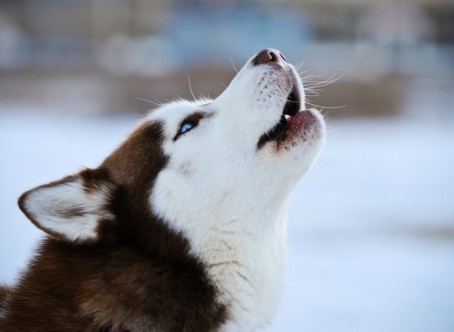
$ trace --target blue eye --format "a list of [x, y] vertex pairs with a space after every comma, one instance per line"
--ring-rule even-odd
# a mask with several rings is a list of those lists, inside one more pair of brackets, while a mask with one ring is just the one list
[[177, 132], [174, 138], [174, 142], [175, 141], [180, 137], [186, 133], [197, 127], [200, 121], [204, 116], [205, 118], [205, 113], [199, 112], [195, 112], [187, 117], [181, 122]]
[[192, 130], [194, 126], [193, 124], [188, 122], [184, 122], [180, 127], [178, 133], [179, 134], [183, 134], [191, 130], [191, 128]]

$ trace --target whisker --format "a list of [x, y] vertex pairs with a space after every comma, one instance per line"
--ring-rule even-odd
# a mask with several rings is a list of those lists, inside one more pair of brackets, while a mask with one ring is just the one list
[[139, 97], [136, 98], [139, 100], [144, 101], [152, 104], [158, 107], [162, 106], [162, 102], [161, 104], [160, 102], [147, 99]]
[[294, 66], [297, 72], [299, 72], [299, 71], [304, 64], [303, 60], [302, 62], [300, 62]]
[[188, 74], [188, 81], [190, 92], [194, 100], [195, 100], [197, 99], [194, 94], [192, 88], [190, 77]]
[[308, 85], [311, 87], [323, 87], [331, 84], [336, 82], [342, 78], [342, 76], [338, 76], [337, 74], [334, 74], [324, 80], [318, 81], [312, 80], [314, 81], [306, 80], [302, 79], [304, 83], [309, 83]]
[[236, 73], [238, 73], [238, 71], [236, 67], [235, 66], [234, 61], [233, 63], [233, 58], [230, 58], [230, 60], [234, 70], [235, 70]]
[[322, 110], [327, 109], [331, 110], [334, 109], [341, 109], [346, 107], [348, 105], [334, 106], [323, 106], [312, 103], [308, 101], [306, 101], [306, 105], [307, 104], [314, 107]]
[[141, 117], [142, 119], [144, 115], [142, 114], [138, 114], [140, 113], [133, 112], [132, 114], [133, 116], [141, 119]]

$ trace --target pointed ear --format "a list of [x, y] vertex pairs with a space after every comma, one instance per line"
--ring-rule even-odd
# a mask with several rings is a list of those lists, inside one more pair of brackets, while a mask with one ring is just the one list
[[66, 240], [78, 242], [95, 241], [98, 237], [98, 226], [102, 222], [115, 220], [110, 208], [112, 197], [117, 186], [109, 180], [105, 171], [87, 169], [75, 175], [33, 189], [23, 194], [19, 199], [19, 207], [23, 212], [36, 226], [49, 234]]

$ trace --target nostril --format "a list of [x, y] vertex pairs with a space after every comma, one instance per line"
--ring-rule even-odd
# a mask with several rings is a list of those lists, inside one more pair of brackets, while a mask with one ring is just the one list
[[279, 60], [279, 56], [273, 51], [269, 51], [269, 56], [271, 57], [271, 61], [269, 62], [278, 62]]
[[285, 61], [286, 61], [285, 55], [284, 57], [283, 54], [280, 52], [278, 52], [281, 58]]
[[260, 51], [253, 60], [253, 64], [256, 65], [271, 63], [278, 63], [282, 60], [281, 59], [285, 61], [285, 59], [283, 55], [278, 51], [273, 49], [265, 49], [261, 51]]

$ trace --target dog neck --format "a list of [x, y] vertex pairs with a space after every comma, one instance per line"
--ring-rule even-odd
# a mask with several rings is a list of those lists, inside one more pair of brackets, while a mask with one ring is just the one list
[[205, 264], [208, 276], [217, 287], [220, 293], [220, 302], [229, 308], [229, 315], [233, 318], [223, 331], [235, 331], [241, 328], [249, 327], [254, 329], [267, 323], [270, 317], [274, 317], [280, 298], [282, 287], [283, 272], [285, 268], [286, 234], [286, 224], [287, 204], [283, 204], [280, 209], [261, 211], [256, 213], [253, 218], [233, 220], [217, 221], [215, 225], [207, 226], [211, 230], [198, 238], [191, 239], [192, 250]]

